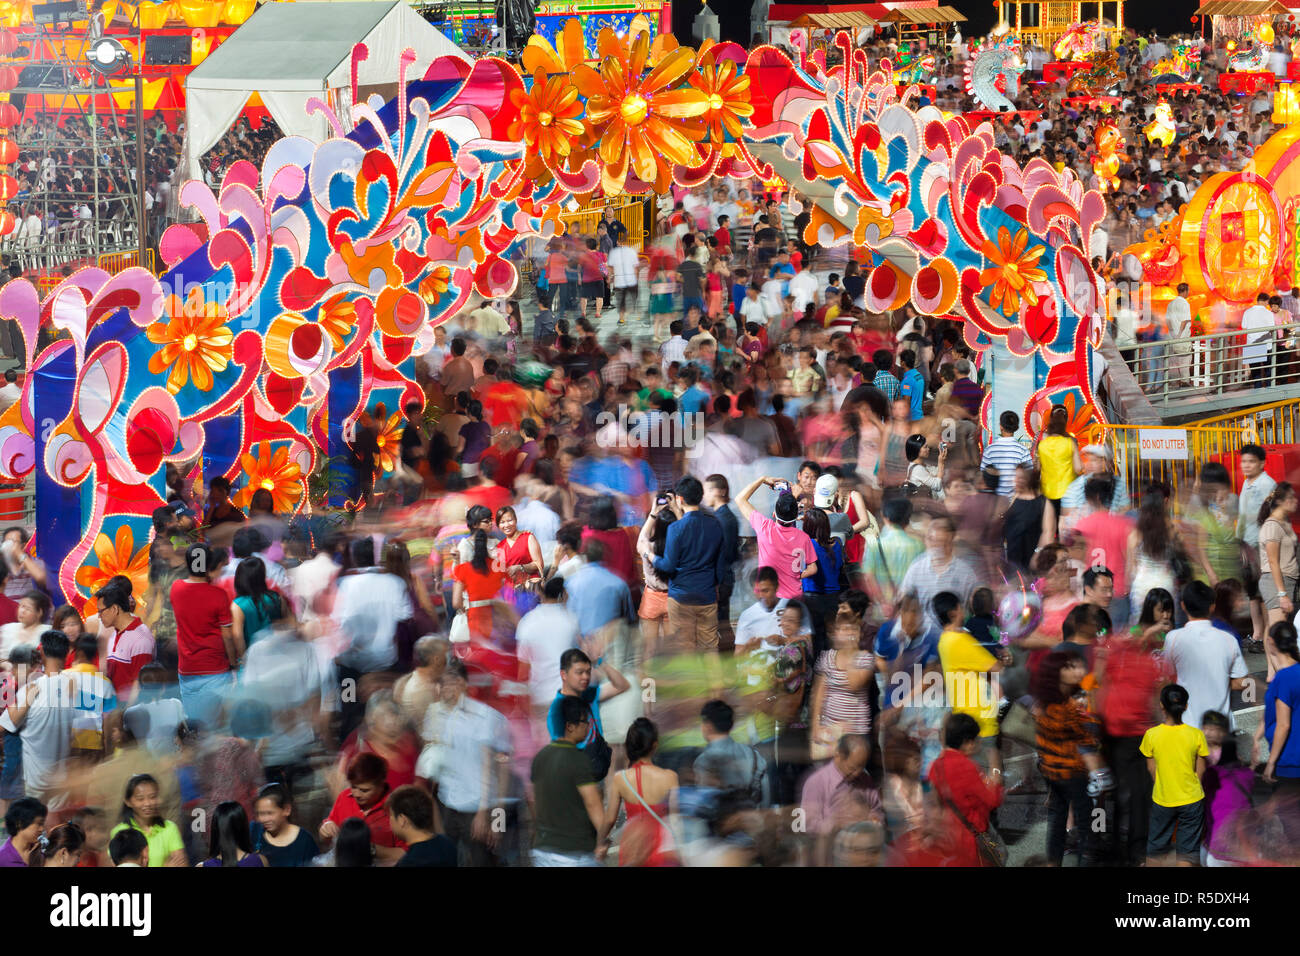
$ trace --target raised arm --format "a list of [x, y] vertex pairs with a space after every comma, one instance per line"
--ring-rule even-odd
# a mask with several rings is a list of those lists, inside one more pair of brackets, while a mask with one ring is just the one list
[[749, 522], [751, 515], [757, 510], [748, 500], [761, 485], [768, 484], [769, 478], [762, 477], [755, 480], [742, 490], [736, 499], [736, 504], [742, 518]]

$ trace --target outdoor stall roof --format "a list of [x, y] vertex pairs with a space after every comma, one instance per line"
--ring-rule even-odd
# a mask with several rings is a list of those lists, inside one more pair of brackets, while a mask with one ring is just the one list
[[938, 7], [910, 7], [894, 9], [879, 19], [881, 23], [918, 24], [966, 22], [967, 18], [952, 6], [940, 6]]
[[790, 28], [809, 29], [849, 30], [878, 26], [878, 21], [861, 10], [847, 10], [842, 12], [824, 13], [809, 13], [801, 15], [789, 23]]
[[1210, 0], [1195, 11], [1198, 16], [1260, 16], [1287, 15], [1292, 11], [1278, 0]]
[[225, 135], [254, 91], [258, 94], [284, 135], [302, 135], [319, 142], [329, 136], [327, 120], [318, 112], [308, 117], [306, 106], [311, 97], [320, 98], [341, 114], [351, 104], [351, 53], [356, 43], [365, 42], [369, 56], [358, 65], [357, 85], [361, 94], [382, 89], [386, 99], [396, 91], [397, 65], [404, 49], [412, 48], [417, 56], [405, 76], [417, 80], [437, 56], [469, 57], [401, 0], [362, 0], [358, 2], [266, 3], [186, 78], [186, 155], [190, 177], [202, 178], [200, 158]]

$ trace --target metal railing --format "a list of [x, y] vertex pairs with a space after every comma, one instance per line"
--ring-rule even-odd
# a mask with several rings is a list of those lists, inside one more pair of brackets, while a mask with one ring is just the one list
[[603, 219], [605, 208], [613, 207], [616, 219], [627, 228], [629, 242], [639, 251], [643, 250], [649, 238], [645, 223], [643, 202], [639, 200], [614, 199], [585, 206], [573, 212], [563, 212], [560, 216], [568, 233], [596, 237], [598, 223]]
[[1300, 396], [1300, 322], [1280, 326], [1219, 332], [1182, 338], [1137, 343], [1118, 350], [1149, 401], [1163, 406], [1209, 404], [1230, 394], [1248, 400], [1252, 391], [1293, 385]]
[[[138, 250], [132, 250], [105, 254], [98, 257], [98, 266], [111, 274], [115, 274], [126, 268], [139, 265], [139, 257]], [[145, 265], [149, 272], [157, 274], [155, 254], [154, 250], [151, 248], [146, 250], [146, 256]]]
[[[1254, 427], [1106, 425], [1106, 443], [1111, 449], [1118, 472], [1124, 475], [1132, 502], [1136, 507], [1143, 488], [1154, 481], [1170, 487], [1173, 509], [1177, 514], [1181, 498], [1186, 497], [1179, 489], [1190, 492], [1195, 483], [1200, 467], [1208, 461], [1228, 462], [1232, 455], [1256, 437]], [[1163, 440], [1159, 453], [1144, 453], [1144, 447], [1153, 440]], [[1180, 442], [1184, 458], [1163, 457], [1176, 453]]]
[[1249, 440], [1263, 445], [1284, 444], [1294, 444], [1300, 442], [1300, 399], [1290, 399], [1236, 410], [1229, 413], [1187, 423], [1191, 427], [1241, 427], [1255, 430], [1255, 437]]

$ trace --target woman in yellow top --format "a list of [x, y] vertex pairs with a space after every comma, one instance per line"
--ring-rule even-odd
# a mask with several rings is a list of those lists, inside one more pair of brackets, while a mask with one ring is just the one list
[[1037, 451], [1040, 469], [1042, 493], [1052, 507], [1054, 515], [1053, 528], [1060, 517], [1061, 509], [1060, 501], [1068, 487], [1083, 470], [1078, 444], [1067, 431], [1068, 413], [1064, 406], [1054, 405], [1051, 409], [1045, 435], [1039, 441]]

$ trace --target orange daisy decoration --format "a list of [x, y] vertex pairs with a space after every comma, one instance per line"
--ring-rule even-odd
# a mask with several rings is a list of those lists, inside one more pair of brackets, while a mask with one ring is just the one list
[[93, 595], [108, 583], [111, 578], [122, 574], [131, 580], [133, 593], [136, 597], [138, 607], [149, 586], [149, 548], [147, 544], [135, 551], [133, 533], [129, 525], [121, 524], [112, 539], [102, 532], [96, 537], [93, 548], [99, 566], [85, 565], [78, 569], [75, 575], [75, 582], [89, 591], [91, 596], [83, 607], [83, 613], [87, 615], [97, 612], [97, 606]]
[[1031, 283], [1046, 281], [1046, 273], [1037, 265], [1047, 248], [1040, 244], [1026, 250], [1029, 237], [1028, 230], [1020, 229], [1013, 240], [1007, 227], [999, 227], [997, 244], [986, 241], [982, 253], [995, 264], [981, 272], [980, 281], [985, 287], [992, 286], [990, 305], [996, 309], [1000, 307], [1004, 315], [1010, 317], [1019, 314], [1021, 296], [1030, 305], [1035, 305], [1039, 299]]
[[651, 49], [648, 34], [638, 33], [625, 57], [606, 54], [598, 72], [585, 64], [574, 69], [573, 80], [587, 100], [586, 116], [589, 122], [603, 127], [599, 151], [603, 189], [612, 194], [622, 192], [629, 170], [644, 183], [652, 183], [660, 193], [669, 191], [672, 164], [695, 166], [702, 161], [695, 143], [704, 137], [705, 126], [697, 120], [709, 111], [709, 98], [703, 91], [680, 83], [695, 66], [695, 52], [683, 47], [671, 51], [652, 69], [642, 76]]
[[166, 306], [170, 319], [150, 325], [145, 332], [149, 341], [162, 347], [148, 362], [149, 373], [157, 375], [169, 369], [166, 387], [170, 393], [176, 394], [192, 380], [200, 391], [210, 391], [214, 384], [214, 373], [224, 371], [233, 357], [233, 333], [226, 325], [227, 316], [223, 304], [205, 301], [202, 287], [196, 287], [185, 301], [174, 295], [168, 297]]
[[322, 304], [318, 314], [318, 323], [329, 338], [333, 349], [337, 353], [343, 349], [346, 337], [356, 324], [356, 316], [355, 303], [346, 299], [347, 293], [339, 293]]
[[533, 84], [530, 91], [516, 89], [511, 91], [511, 100], [519, 112], [518, 118], [509, 125], [509, 136], [523, 140], [547, 166], [551, 166], [570, 154], [573, 140], [584, 132], [585, 127], [582, 121], [583, 105], [578, 99], [578, 90], [566, 75], [548, 78], [539, 70], [533, 74]]
[[451, 276], [451, 271], [449, 267], [440, 265], [432, 268], [429, 274], [419, 283], [418, 292], [425, 302], [431, 305], [436, 303], [439, 297], [447, 292]]
[[257, 445], [256, 454], [246, 453], [241, 456], [241, 465], [247, 476], [247, 481], [232, 498], [233, 503], [240, 508], [247, 508], [255, 491], [264, 489], [271, 493], [274, 511], [278, 513], [288, 513], [294, 510], [304, 491], [303, 476], [300, 466], [289, 458], [288, 446], [280, 445], [272, 451], [269, 441], [263, 440]]
[[698, 73], [692, 76], [691, 84], [707, 96], [708, 108], [705, 118], [708, 124], [711, 141], [716, 144], [724, 143], [724, 130], [738, 140], [744, 137], [740, 118], [752, 116], [754, 109], [747, 98], [751, 80], [748, 76], [738, 75], [735, 63], [730, 60], [724, 60], [721, 65], [703, 64]]
[[383, 472], [390, 472], [394, 470], [400, 453], [400, 442], [401, 434], [404, 429], [404, 416], [400, 413], [394, 413], [388, 419], [381, 429], [377, 439], [379, 451], [376, 457], [376, 465], [381, 468]]

